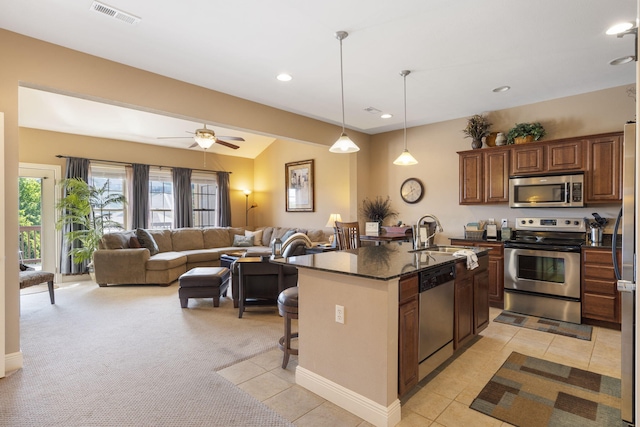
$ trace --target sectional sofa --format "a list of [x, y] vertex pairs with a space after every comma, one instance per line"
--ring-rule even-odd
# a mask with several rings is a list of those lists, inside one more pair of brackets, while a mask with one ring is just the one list
[[95, 251], [93, 261], [96, 281], [99, 286], [123, 284], [146, 284], [167, 286], [178, 279], [180, 275], [195, 267], [207, 267], [220, 266], [220, 256], [232, 252], [245, 251], [250, 253], [267, 255], [271, 253], [271, 243], [276, 237], [284, 241], [295, 233], [303, 233], [312, 245], [327, 243], [330, 235], [322, 229], [302, 229], [266, 226], [251, 230], [229, 227], [167, 229], [163, 230], [133, 230], [105, 234], [101, 240], [99, 249]]

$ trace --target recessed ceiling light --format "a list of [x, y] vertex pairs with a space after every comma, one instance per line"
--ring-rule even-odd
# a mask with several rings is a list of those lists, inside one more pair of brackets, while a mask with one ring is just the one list
[[385, 113], [380, 116], [383, 119], [388, 119], [393, 117], [393, 115], [388, 113]]
[[506, 85], [505, 86], [501, 86], [493, 89], [492, 91], [496, 93], [502, 92], [506, 92], [506, 91], [510, 90], [511, 87]]
[[282, 73], [278, 75], [277, 78], [280, 81], [287, 82], [292, 80], [292, 76], [286, 73]]
[[617, 58], [609, 62], [609, 65], [618, 65], [625, 64], [631, 62], [635, 59], [633, 56], [625, 56], [623, 57]]
[[622, 33], [629, 30], [634, 27], [634, 24], [630, 22], [622, 22], [624, 23], [619, 23], [614, 25], [607, 30], [606, 33], [608, 35], [613, 35]]

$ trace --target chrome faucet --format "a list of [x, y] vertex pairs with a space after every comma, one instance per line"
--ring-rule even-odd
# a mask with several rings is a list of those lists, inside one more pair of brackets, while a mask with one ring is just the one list
[[414, 232], [414, 237], [413, 241], [414, 251], [420, 248], [422, 242], [420, 240], [420, 225], [426, 218], [430, 218], [434, 220], [437, 226], [433, 234], [429, 235], [423, 245], [426, 246], [431, 238], [438, 232], [443, 232], [443, 228], [439, 220], [435, 215], [431, 214], [426, 214], [421, 217], [417, 222]]

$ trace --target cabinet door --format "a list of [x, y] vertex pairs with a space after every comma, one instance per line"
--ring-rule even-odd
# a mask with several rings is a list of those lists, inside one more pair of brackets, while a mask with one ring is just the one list
[[479, 204], [483, 202], [483, 169], [482, 152], [468, 153], [460, 154], [459, 159], [459, 204]]
[[473, 299], [474, 297], [474, 334], [477, 334], [486, 328], [489, 324], [489, 275], [488, 270], [485, 269], [484, 271], [476, 273], [473, 280], [474, 284]]
[[419, 350], [418, 346], [419, 334], [419, 304], [418, 295], [405, 302], [399, 306], [399, 328], [401, 332], [399, 336], [399, 377], [398, 392], [399, 396], [403, 396], [406, 392], [412, 389], [418, 382], [418, 354]]
[[583, 140], [549, 144], [547, 147], [547, 170], [554, 172], [577, 171], [585, 169], [584, 168]]
[[504, 243], [488, 243], [478, 243], [477, 246], [482, 247], [487, 247], [492, 248], [488, 256], [488, 270], [489, 302], [492, 307], [503, 308], [504, 306]]
[[509, 188], [508, 184], [509, 170], [509, 151], [502, 150], [500, 151], [492, 151], [484, 153], [484, 202], [489, 203], [500, 203], [509, 201]]
[[544, 146], [532, 143], [530, 144], [522, 144], [522, 146], [514, 147], [511, 152], [511, 162], [510, 175], [512, 176], [525, 174], [540, 173], [545, 172], [544, 155]]
[[[473, 337], [474, 327], [474, 321], [473, 312], [474, 308], [473, 295], [473, 276], [467, 275], [460, 280], [456, 276], [455, 287], [454, 334], [454, 349], [457, 349], [464, 345], [464, 343]], [[459, 265], [465, 263], [457, 263]]]
[[418, 378], [419, 374], [418, 370], [419, 334], [419, 294], [418, 296], [419, 280], [418, 275], [413, 275], [402, 279], [399, 284], [400, 290], [399, 300], [400, 302], [399, 308], [398, 361], [398, 394], [401, 396], [412, 389], [418, 382]]
[[623, 139], [621, 135], [614, 135], [609, 137], [605, 137], [587, 140], [587, 162], [585, 203], [591, 203], [621, 201], [621, 181], [622, 165], [621, 148]]

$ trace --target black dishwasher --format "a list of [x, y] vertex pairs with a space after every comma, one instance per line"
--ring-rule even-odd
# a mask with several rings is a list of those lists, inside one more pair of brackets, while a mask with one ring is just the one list
[[454, 305], [454, 293], [455, 263], [434, 267], [420, 273], [419, 304], [419, 378], [422, 379], [446, 360], [453, 355]]

